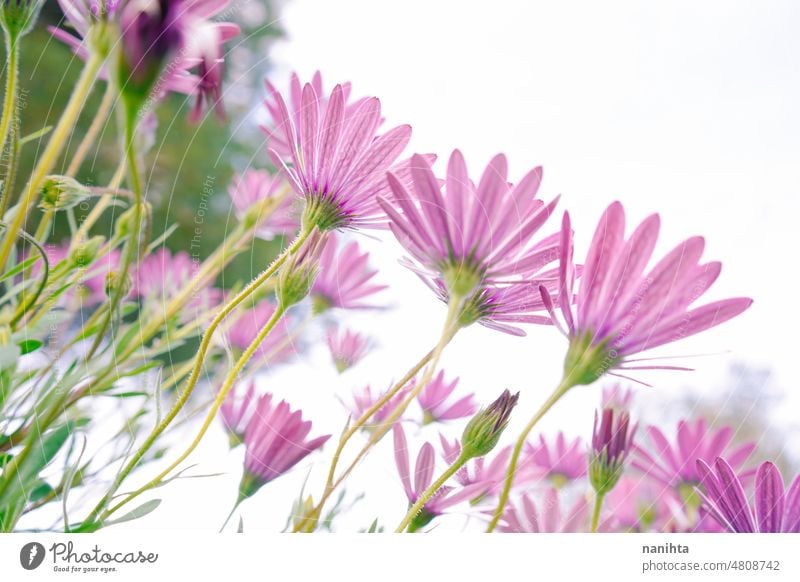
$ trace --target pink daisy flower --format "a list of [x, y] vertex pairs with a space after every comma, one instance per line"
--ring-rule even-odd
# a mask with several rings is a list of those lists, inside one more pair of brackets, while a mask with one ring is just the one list
[[[133, 276], [132, 296], [146, 299], [148, 305], [166, 304], [185, 288], [194, 275], [195, 265], [188, 253], [181, 251], [173, 254], [169, 249], [162, 247], [144, 257], [137, 266]], [[222, 299], [222, 291], [214, 287], [209, 286], [198, 291], [187, 304], [183, 311], [183, 319], [194, 317], [194, 313], [203, 312], [219, 304]]]
[[[434, 478], [435, 464], [435, 454], [433, 446], [427, 442], [423, 444], [417, 456], [412, 483], [407, 440], [403, 429], [400, 423], [396, 423], [393, 427], [395, 456], [396, 465], [409, 503], [412, 506], [432, 483]], [[484, 487], [483, 483], [459, 488], [448, 486], [442, 487], [424, 506], [420, 513], [414, 518], [409, 526], [409, 532], [417, 531], [431, 522], [436, 516], [440, 515], [451, 507], [474, 498], [479, 495]]]
[[566, 513], [562, 513], [562, 504], [558, 490], [554, 488], [547, 488], [539, 510], [530, 493], [523, 495], [518, 506], [511, 503], [507, 505], [497, 529], [504, 533], [573, 533], [582, 531], [588, 515], [588, 504], [586, 498], [582, 496], [571, 506]]
[[373, 280], [378, 271], [368, 267], [369, 252], [361, 252], [357, 241], [351, 241], [340, 247], [335, 233], [328, 233], [328, 243], [320, 256], [319, 272], [310, 291], [315, 312], [320, 313], [331, 308], [354, 309], [367, 309], [375, 307], [363, 301], [388, 287], [385, 285], [376, 284]]
[[[476, 491], [476, 495], [470, 501], [475, 503], [489, 496], [497, 495], [502, 487], [508, 465], [511, 449], [508, 445], [497, 451], [491, 458], [483, 457], [474, 458], [455, 473], [455, 480], [463, 486], [483, 485], [483, 489]], [[442, 451], [442, 456], [448, 464], [454, 464], [461, 452], [461, 444], [459, 439], [454, 439], [451, 443], [440, 433], [440, 440]], [[515, 481], [515, 486], [531, 482], [528, 476], [520, 473]]]
[[[289, 319], [282, 317], [254, 353], [251, 362], [261, 365], [274, 365], [286, 362], [299, 352], [300, 348], [297, 338], [293, 336]], [[234, 348], [243, 351], [254, 341], [259, 332], [272, 316], [277, 306], [270, 300], [265, 299], [259, 302], [253, 307], [243, 312], [228, 329], [226, 333], [227, 339]]]
[[239, 394], [240, 390], [245, 384], [241, 383], [236, 386], [226, 395], [225, 399], [220, 408], [220, 415], [230, 439], [231, 446], [235, 446], [243, 442], [246, 428], [253, 415], [256, 402], [253, 399], [255, 395], [255, 383], [250, 379], [246, 384], [246, 389], [243, 395]]
[[725, 426], [715, 430], [709, 428], [704, 418], [693, 421], [682, 420], [678, 423], [674, 443], [670, 442], [659, 428], [652, 426], [647, 427], [647, 433], [652, 444], [650, 449], [638, 445], [634, 446], [635, 457], [631, 465], [671, 489], [675, 490], [686, 501], [694, 497], [694, 489], [700, 482], [697, 460], [702, 460], [707, 463], [713, 463], [716, 458], [724, 456], [733, 469], [739, 471], [755, 448], [755, 443], [749, 442], [733, 448], [731, 441], [735, 432], [731, 426]]
[[601, 522], [599, 530], [609, 532], [636, 532], [663, 531], [671, 518], [671, 513], [668, 500], [661, 495], [660, 488], [647, 478], [640, 476], [623, 476], [615, 488], [605, 497], [603, 506], [607, 517]]
[[[255, 205], [265, 200], [272, 199], [284, 194], [285, 181], [264, 170], [249, 169], [241, 175], [234, 178], [228, 191], [238, 219], [242, 220]], [[267, 219], [262, 221], [256, 232], [259, 237], [265, 240], [271, 240], [277, 236], [293, 236], [299, 228], [299, 216], [297, 210], [294, 206], [295, 199], [291, 196], [285, 196]]]
[[697, 468], [704, 491], [701, 495], [706, 507], [714, 518], [731, 533], [800, 533], [800, 475], [797, 476], [786, 491], [782, 476], [776, 465], [768, 461], [761, 464], [756, 473], [754, 499], [754, 509], [750, 506], [741, 481], [732, 468], [723, 458], [717, 458], [712, 468], [702, 460], [697, 460]]
[[526, 455], [521, 463], [521, 467], [529, 467], [550, 480], [553, 486], [560, 487], [571, 481], [579, 479], [587, 475], [586, 444], [578, 437], [568, 442], [563, 432], [559, 431], [554, 442], [548, 442], [544, 435], [540, 435], [538, 443], [526, 443]]
[[423, 411], [423, 423], [428, 424], [434, 422], [440, 422], [462, 418], [473, 415], [477, 410], [477, 404], [474, 399], [474, 393], [468, 394], [454, 401], [449, 401], [459, 382], [459, 377], [449, 382], [445, 381], [444, 371], [440, 371], [423, 389], [418, 396], [417, 400]]
[[350, 368], [360, 361], [371, 350], [371, 342], [368, 337], [349, 330], [345, 330], [341, 332], [338, 330], [331, 330], [327, 335], [327, 342], [335, 366], [338, 372], [341, 373]]
[[378, 199], [390, 219], [390, 228], [413, 259], [406, 264], [428, 284], [441, 300], [448, 302], [454, 294], [464, 299], [461, 318], [462, 325], [478, 322], [490, 328], [516, 335], [524, 335], [523, 331], [510, 324], [519, 323], [549, 324], [551, 320], [542, 313], [546, 306], [536, 288], [541, 285], [557, 293], [557, 269], [545, 269], [559, 257], [558, 234], [536, 242], [534, 237], [552, 213], [557, 197], [547, 204], [536, 197], [542, 175], [540, 167], [533, 169], [515, 186], [508, 183], [506, 158], [500, 154], [490, 162], [477, 186], [469, 179], [462, 154], [456, 149], [450, 157], [444, 188], [435, 177], [430, 162], [420, 155], [411, 159], [411, 183], [407, 185], [393, 173], [389, 175], [393, 205], [386, 196]]
[[[352, 413], [354, 418], [359, 418], [377, 402], [378, 402], [386, 391], [373, 394], [371, 387], [368, 385], [358, 391], [354, 391], [352, 404], [348, 407]], [[405, 398], [413, 386], [413, 382], [404, 387], [373, 415], [371, 417], [372, 423], [364, 425], [365, 429], [369, 430], [374, 426], [382, 424], [400, 404]]]
[[329, 439], [331, 435], [320, 436], [307, 441], [312, 426], [312, 422], [303, 420], [301, 411], [292, 411], [286, 400], [275, 404], [271, 394], [265, 394], [259, 398], [251, 419], [247, 425], [244, 437], [245, 449], [244, 472], [240, 485], [240, 500], [252, 495], [265, 484], [288, 471], [309, 454], [318, 449]]
[[407, 125], [396, 127], [379, 136], [375, 134], [381, 121], [380, 104], [377, 98], [362, 99], [351, 110], [345, 107], [345, 90], [340, 84], [335, 87], [327, 100], [310, 84], [306, 84], [300, 94], [299, 107], [290, 112], [281, 94], [273, 86], [269, 85], [270, 103], [276, 133], [282, 133], [284, 143], [289, 145], [290, 160], [284, 161], [279, 152], [272, 150], [271, 154], [278, 166], [283, 168], [297, 194], [306, 201], [303, 221], [308, 227], [315, 225], [323, 232], [336, 229], [377, 226], [385, 220], [375, 197], [386, 189], [386, 173], [406, 146], [411, 134], [411, 128]]
[[[643, 221], [628, 239], [624, 239], [625, 217], [623, 206], [616, 201], [607, 208], [598, 225], [582, 272], [580, 287], [574, 307], [571, 300], [558, 300], [563, 315], [570, 344], [565, 363], [565, 373], [572, 385], [592, 383], [607, 372], [618, 375], [620, 370], [649, 369], [687, 369], [670, 366], [631, 366], [630, 356], [696, 334], [725, 322], [746, 310], [753, 301], [748, 298], [734, 298], [717, 301], [698, 307], [692, 307], [695, 301], [707, 291], [718, 277], [721, 267], [719, 262], [699, 263], [705, 242], [702, 237], [693, 237], [684, 241], [646, 272], [658, 237], [660, 220], [656, 213]], [[569, 215], [565, 212], [562, 226], [559, 277], [562, 298], [573, 298], [574, 274], [572, 232]], [[540, 291], [555, 322], [555, 313], [549, 291], [543, 286]]]

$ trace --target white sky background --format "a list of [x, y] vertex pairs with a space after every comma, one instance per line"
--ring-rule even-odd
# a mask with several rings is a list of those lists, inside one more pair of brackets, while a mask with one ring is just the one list
[[[577, 238], [576, 257], [583, 257], [601, 211], [615, 198], [624, 202], [631, 227], [655, 210], [663, 216], [658, 255], [692, 234], [707, 237], [706, 260], [722, 259], [724, 272], [704, 301], [738, 295], [751, 295], [756, 303], [744, 316], [700, 336], [657, 350], [657, 355], [730, 352], [693, 360], [697, 373], [641, 373], [654, 389], [637, 388], [638, 403], [649, 410], [666, 407], [692, 385], [706, 397], [725, 387], [729, 363], [735, 360], [772, 369], [771, 384], [787, 394], [773, 427], [797, 441], [798, 388], [796, 378], [798, 313], [794, 249], [798, 249], [798, 155], [800, 151], [800, 38], [797, 34], [800, 4], [789, 2], [438, 2], [415, 0], [396, 2], [292, 0], [285, 5], [282, 21], [288, 35], [273, 51], [273, 82], [284, 88], [292, 69], [306, 79], [319, 68], [329, 89], [335, 82], [352, 81], [355, 95], [380, 96], [388, 126], [408, 122], [414, 129], [411, 151], [439, 153], [441, 172], [451, 149], [460, 147], [475, 180], [493, 153], [507, 153], [513, 181], [537, 164], [545, 167], [540, 196], [563, 195], [560, 209], [570, 209]], [[361, 239], [381, 269], [381, 280], [393, 286], [382, 298], [396, 307], [390, 312], [347, 317], [353, 328], [374, 333], [382, 347], [361, 366], [337, 378], [323, 349], [312, 350], [300, 365], [267, 377], [262, 386], [301, 407], [315, 423], [315, 432], [340, 433], [346, 414], [334, 397], [369, 382], [382, 390], [436, 341], [445, 309], [412, 274], [395, 263], [404, 253], [395, 241]], [[566, 344], [554, 329], [530, 327], [528, 338], [514, 338], [475, 326], [458, 337], [443, 359], [443, 366], [486, 403], [508, 386], [523, 393], [505, 442], [509, 442], [558, 380]], [[201, 473], [229, 471], [229, 476], [177, 483], [158, 493], [167, 500], [152, 516], [127, 525], [131, 528], [211, 529], [220, 525], [235, 495], [242, 451], [229, 455], [219, 429], [193, 458]], [[352, 477], [349, 492], [367, 491], [367, 497], [338, 525], [349, 532], [368, 525], [376, 515], [391, 529], [402, 516], [406, 505], [388, 438]], [[292, 473], [270, 484], [242, 507], [246, 530], [280, 528], [311, 461], [317, 461], [309, 491], [318, 497], [333, 443], [320, 454], [311, 457]], [[540, 426], [549, 433], [563, 427], [569, 435], [589, 435], [600, 386], [574, 390]], [[436, 429], [427, 429], [411, 442], [415, 451], [424, 439], [438, 439]], [[464, 519], [453, 518], [441, 527], [460, 528]], [[460, 435], [461, 422], [449, 427], [450, 436]], [[556, 219], [545, 231], [559, 227]]]

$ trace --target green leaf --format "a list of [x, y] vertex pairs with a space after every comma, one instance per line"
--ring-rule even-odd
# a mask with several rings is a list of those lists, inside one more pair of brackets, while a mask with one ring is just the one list
[[155, 510], [161, 503], [161, 499], [154, 499], [146, 502], [119, 518], [105, 523], [106, 526], [122, 523], [138, 519], [147, 515]]
[[29, 496], [29, 501], [34, 503], [44, 498], [52, 492], [53, 488], [46, 482], [42, 481], [38, 485], [34, 487]]
[[21, 355], [25, 355], [29, 353], [33, 352], [40, 348], [43, 344], [43, 342], [39, 340], [35, 339], [29, 339], [24, 341], [17, 344], [20, 347]]
[[37, 254], [19, 263], [7, 271], [0, 275], [0, 282], [12, 277], [27, 269], [40, 259], [40, 256]]

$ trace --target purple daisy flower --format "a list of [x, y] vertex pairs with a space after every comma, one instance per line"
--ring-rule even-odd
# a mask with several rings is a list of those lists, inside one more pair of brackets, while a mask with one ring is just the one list
[[[266, 200], [274, 199], [284, 194], [286, 182], [282, 179], [264, 170], [249, 169], [241, 175], [234, 178], [228, 191], [238, 219], [242, 220], [255, 205]], [[291, 196], [285, 196], [266, 220], [262, 220], [256, 232], [258, 237], [267, 240], [271, 240], [277, 236], [293, 236], [299, 228], [299, 215], [294, 205], [295, 199]]]
[[557, 488], [562, 486], [569, 482], [582, 478], [587, 474], [587, 462], [585, 445], [580, 437], [568, 442], [563, 432], [559, 431], [554, 442], [548, 442], [544, 435], [539, 435], [538, 443], [527, 443], [526, 450], [526, 455], [521, 463], [520, 469], [528, 467], [547, 478]]
[[[396, 423], [393, 427], [395, 460], [402, 484], [410, 505], [415, 504], [419, 497], [433, 483], [435, 467], [435, 452], [433, 447], [429, 442], [424, 443], [418, 453], [413, 476], [413, 486], [409, 462], [408, 445], [404, 431], [400, 423]], [[486, 485], [480, 483], [460, 488], [456, 488], [449, 486], [442, 487], [424, 506], [421, 512], [414, 518], [409, 526], [409, 531], [416, 531], [425, 526], [437, 516], [442, 514], [451, 507], [479, 496]]]
[[327, 342], [335, 367], [340, 374], [352, 367], [362, 359], [371, 350], [371, 342], [368, 337], [350, 330], [331, 330], [327, 335]]
[[246, 428], [253, 415], [256, 402], [254, 401], [255, 391], [255, 383], [251, 380], [246, 383], [246, 389], [243, 395], [238, 394], [244, 384], [240, 384], [234, 387], [226, 396], [224, 401], [220, 407], [220, 414], [226, 430], [229, 436], [231, 447], [235, 446], [243, 442]]
[[548, 488], [545, 493], [544, 498], [538, 509], [531, 495], [527, 494], [522, 496], [518, 507], [511, 503], [508, 504], [498, 525], [498, 531], [505, 533], [573, 533], [581, 531], [588, 517], [589, 509], [587, 501], [583, 495], [579, 497], [566, 513], [563, 513], [559, 491], [554, 488]]
[[453, 402], [448, 401], [458, 385], [459, 377], [449, 382], [445, 381], [444, 371], [440, 371], [423, 389], [417, 397], [418, 402], [423, 410], [423, 423], [426, 424], [457, 419], [473, 415], [477, 409], [477, 404], [472, 393], [466, 395]]
[[[657, 214], [650, 215], [625, 241], [625, 212], [620, 202], [614, 202], [605, 211], [595, 232], [581, 276], [580, 288], [574, 308], [572, 302], [575, 271], [572, 259], [573, 253], [572, 231], [569, 214], [565, 212], [562, 226], [559, 277], [562, 300], [557, 302], [562, 311], [570, 344], [565, 363], [565, 375], [572, 385], [592, 383], [607, 372], [617, 375], [619, 370], [649, 369], [687, 369], [660, 365], [630, 366], [632, 355], [696, 334], [725, 322], [746, 310], [753, 301], [748, 298], [727, 299], [692, 308], [693, 303], [707, 291], [718, 277], [722, 266], [720, 262], [699, 263], [705, 243], [703, 237], [692, 237], [681, 243], [646, 273], [645, 270], [652, 257], [659, 231], [660, 220]], [[555, 322], [554, 303], [547, 288], [541, 287], [541, 293]]]
[[[286, 362], [300, 351], [297, 339], [292, 332], [290, 320], [284, 315], [254, 352], [251, 362], [260, 365], [274, 365]], [[226, 332], [226, 336], [231, 346], [241, 351], [246, 350], [275, 312], [276, 306], [273, 301], [265, 299], [259, 302], [253, 307], [242, 312]]]
[[704, 491], [701, 495], [706, 507], [714, 518], [731, 533], [800, 533], [800, 474], [785, 491], [782, 475], [775, 465], [768, 461], [761, 464], [756, 472], [754, 506], [754, 511], [748, 502], [741, 480], [735, 473], [733, 469], [722, 457], [715, 459], [713, 469], [703, 460], [697, 460], [697, 468]]
[[639, 445], [634, 445], [634, 457], [632, 466], [679, 493], [685, 498], [693, 496], [694, 488], [701, 482], [697, 463], [698, 459], [710, 464], [718, 457], [726, 457], [728, 465], [738, 472], [755, 448], [755, 443], [750, 442], [734, 447], [730, 446], [734, 431], [729, 425], [715, 430], [708, 428], [705, 419], [701, 418], [693, 422], [682, 419], [678, 424], [674, 444], [669, 441], [661, 430], [654, 426], [649, 426], [646, 431], [654, 448], [649, 450]]
[[286, 400], [274, 405], [272, 394], [266, 394], [260, 397], [245, 432], [244, 439], [246, 450], [244, 464], [244, 472], [240, 485], [240, 500], [252, 495], [262, 486], [288, 471], [309, 454], [318, 449], [329, 439], [331, 435], [320, 436], [307, 441], [312, 426], [312, 422], [303, 420], [301, 411], [292, 411]]
[[[354, 418], [359, 418], [378, 401], [386, 392], [386, 391], [373, 394], [371, 387], [372, 386], [368, 385], [360, 390], [353, 392], [353, 402], [348, 407], [352, 413]], [[403, 401], [413, 386], [413, 382], [404, 387], [378, 410], [370, 417], [371, 423], [365, 424], [365, 429], [369, 430], [373, 427], [382, 424]]]
[[375, 306], [362, 302], [367, 298], [387, 288], [387, 286], [374, 283], [373, 279], [378, 272], [368, 267], [369, 253], [361, 251], [357, 241], [351, 241], [342, 247], [337, 244], [338, 238], [334, 233], [328, 233], [329, 240], [320, 257], [319, 272], [310, 291], [315, 312], [320, 313], [331, 308], [354, 309], [367, 309]]
[[613, 408], [604, 408], [599, 415], [595, 411], [595, 415], [592, 444], [589, 456], [589, 479], [592, 486], [601, 496], [609, 492], [615, 487], [623, 473], [625, 462], [631, 450], [636, 429], [636, 425], [630, 428], [630, 417], [628, 411], [620, 411]]

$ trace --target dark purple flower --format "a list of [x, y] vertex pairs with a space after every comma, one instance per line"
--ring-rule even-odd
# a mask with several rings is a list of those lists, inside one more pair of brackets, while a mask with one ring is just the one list
[[628, 411], [619, 411], [612, 408], [604, 408], [599, 415], [595, 412], [595, 417], [592, 441], [592, 446], [589, 457], [589, 478], [594, 489], [600, 494], [605, 494], [612, 490], [619, 480], [623, 473], [625, 461], [631, 449], [633, 437], [636, 427], [630, 427], [630, 417]]

